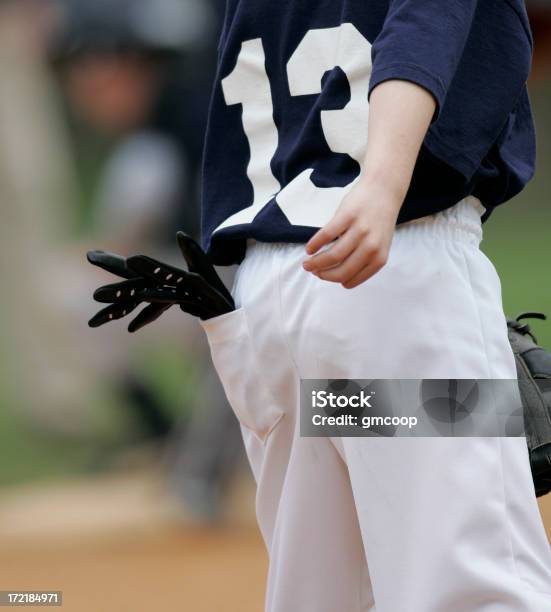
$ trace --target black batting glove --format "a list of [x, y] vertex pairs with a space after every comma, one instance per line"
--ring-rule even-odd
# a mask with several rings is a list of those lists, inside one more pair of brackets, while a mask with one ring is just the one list
[[144, 255], [136, 255], [126, 258], [114, 254], [101, 251], [91, 251], [87, 253], [87, 260], [91, 263], [125, 279], [121, 282], [102, 286], [94, 292], [94, 300], [110, 305], [96, 313], [88, 323], [90, 327], [98, 327], [110, 321], [122, 318], [131, 313], [142, 303], [149, 304], [129, 323], [128, 332], [134, 332], [157, 319], [175, 303], [184, 311], [205, 320], [231, 311], [235, 309], [233, 298], [219, 277], [208, 257], [194, 240], [183, 232], [177, 232], [178, 244], [188, 267], [187, 271], [169, 265]]

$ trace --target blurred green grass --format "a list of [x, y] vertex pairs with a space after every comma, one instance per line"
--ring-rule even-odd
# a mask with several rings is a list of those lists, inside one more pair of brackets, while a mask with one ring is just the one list
[[[14, 383], [19, 377], [11, 377], [9, 371], [9, 357], [0, 354], [0, 397], [0, 488], [11, 485], [79, 475], [92, 474], [109, 470], [122, 453], [145, 441], [143, 431], [134, 415], [134, 407], [107, 385], [97, 390], [97, 396], [91, 399], [96, 411], [95, 430], [79, 435], [72, 435], [51, 429], [47, 431], [31, 418], [32, 411], [27, 410]], [[167, 416], [174, 422], [187, 418], [200, 387], [197, 369], [192, 358], [169, 346], [164, 349], [158, 348], [143, 354], [133, 356], [141, 377], [160, 400]]]
[[485, 225], [482, 248], [495, 265], [501, 279], [504, 308], [507, 316], [514, 316], [522, 311], [542, 311], [550, 317], [548, 322], [535, 321], [531, 326], [536, 333], [540, 344], [551, 347], [551, 285], [550, 279], [551, 249], [551, 143], [549, 139], [551, 132], [551, 80], [531, 90], [531, 96], [537, 131], [537, 170], [534, 178], [524, 191], [511, 201], [496, 209]]
[[[549, 275], [550, 252], [549, 229], [551, 222], [551, 212], [549, 208], [536, 212], [532, 203], [517, 201], [514, 208], [497, 211], [494, 218], [489, 219], [485, 228], [482, 248], [495, 265], [501, 280], [504, 309], [508, 317], [516, 316], [520, 311], [539, 311], [548, 314], [550, 320], [545, 322], [535, 321], [529, 323], [535, 332], [541, 344], [551, 347], [551, 286]], [[522, 208], [522, 204], [527, 204], [521, 213], [516, 211]]]

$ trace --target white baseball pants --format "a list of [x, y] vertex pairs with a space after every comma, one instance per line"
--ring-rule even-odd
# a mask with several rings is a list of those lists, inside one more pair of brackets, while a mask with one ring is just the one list
[[397, 227], [386, 267], [352, 291], [303, 271], [304, 245], [250, 243], [233, 288], [238, 310], [204, 322], [215, 365], [241, 426], [247, 453], [257, 484], [256, 515], [270, 558], [265, 610], [273, 612], [551, 612], [551, 552], [535, 498], [525, 438], [301, 438], [298, 429], [299, 378], [516, 378], [515, 364], [508, 341], [499, 279], [494, 267], [478, 247], [481, 239], [480, 202], [471, 196], [445, 211]]

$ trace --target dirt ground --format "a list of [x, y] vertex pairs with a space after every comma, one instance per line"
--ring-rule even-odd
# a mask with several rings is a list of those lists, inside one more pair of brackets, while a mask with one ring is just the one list
[[[0, 590], [63, 590], [63, 607], [45, 609], [77, 612], [261, 612], [267, 563], [265, 549], [254, 520], [254, 490], [250, 478], [242, 478], [233, 484], [231, 498], [227, 500], [225, 527], [209, 527], [195, 523], [170, 493], [160, 471], [152, 470], [20, 487], [0, 493]], [[36, 606], [17, 606], [21, 610], [37, 610]]]
[[[169, 530], [161, 534], [92, 543], [43, 549], [38, 551], [12, 550], [8, 555], [0, 551], [1, 588], [28, 590], [32, 589], [63, 590], [63, 605], [60, 609], [70, 612], [261, 612], [267, 563], [263, 545], [254, 527], [231, 528], [223, 530]], [[29, 610], [38, 608], [23, 606], [17, 609]]]
[[[117, 476], [95, 481], [76, 482], [17, 491], [0, 499], [0, 590], [63, 590], [63, 611], [71, 612], [261, 612], [267, 563], [264, 547], [250, 511], [254, 505], [251, 483], [247, 481], [235, 488], [235, 501], [226, 526], [217, 528], [193, 525], [179, 516], [177, 521], [171, 499], [163, 495], [158, 477], [154, 474], [133, 476]], [[551, 494], [539, 502], [551, 542]], [[18, 606], [22, 610], [37, 610], [30, 607]]]

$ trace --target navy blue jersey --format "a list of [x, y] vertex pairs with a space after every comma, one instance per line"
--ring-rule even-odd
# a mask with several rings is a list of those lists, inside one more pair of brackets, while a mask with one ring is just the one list
[[211, 101], [203, 161], [202, 244], [218, 265], [237, 263], [242, 259], [247, 237], [269, 242], [305, 242], [331, 218], [345, 195], [358, 179], [368, 137], [369, 94], [376, 85], [388, 79], [402, 79], [418, 83], [434, 96], [437, 107], [417, 161], [412, 182], [398, 219], [400, 223], [445, 209], [471, 193], [479, 197], [489, 213], [497, 205], [517, 194], [532, 176], [535, 162], [534, 126], [526, 86], [532, 55], [532, 37], [523, 1], [519, 0], [256, 0], [227, 0], [226, 13], [218, 49], [218, 68]]

